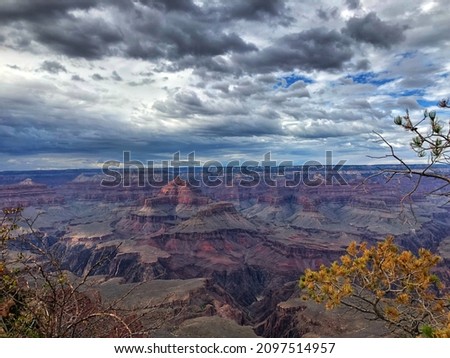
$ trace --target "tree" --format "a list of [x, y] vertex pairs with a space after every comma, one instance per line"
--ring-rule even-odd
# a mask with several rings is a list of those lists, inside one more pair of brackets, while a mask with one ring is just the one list
[[445, 292], [445, 288], [433, 271], [440, 258], [422, 247], [416, 257], [411, 251], [401, 251], [393, 242], [393, 237], [389, 237], [384, 241], [375, 246], [370, 247], [365, 243], [358, 245], [354, 242], [347, 248], [347, 253], [341, 257], [340, 262], [335, 261], [328, 267], [323, 265], [316, 271], [308, 269], [300, 281], [300, 286], [306, 290], [307, 296], [319, 303], [325, 303], [328, 310], [340, 305], [364, 313], [368, 319], [384, 321], [394, 334], [415, 337], [421, 335], [429, 337], [450, 337], [450, 295]]
[[[118, 252], [120, 245], [115, 247], [115, 252], [111, 252], [110, 247], [102, 247], [103, 253], [80, 278], [63, 269], [63, 257], [59, 257], [44, 233], [34, 230], [33, 226], [37, 218], [31, 219], [24, 217], [22, 208], [0, 209], [0, 337], [147, 337], [165, 325], [174, 324], [188, 309], [188, 303], [174, 310], [166, 308], [173, 304], [174, 294], [169, 294], [162, 298], [157, 305], [151, 299], [136, 303], [131, 297], [145, 282], [126, 285], [115, 295], [104, 302], [100, 290], [99, 278], [94, 276], [96, 269], [108, 264]], [[105, 282], [105, 278], [101, 278], [101, 282]]]
[[99, 293], [87, 285], [91, 271], [109, 257], [102, 257], [82, 278], [75, 278], [61, 268], [60, 262], [46, 245], [44, 236], [33, 230], [32, 221], [23, 217], [21, 207], [13, 209], [3, 209], [3, 215], [0, 221], [0, 336], [13, 337], [131, 337], [140, 327], [139, 317], [133, 313], [124, 315], [115, 308], [115, 303], [107, 306], [103, 305]]
[[[408, 198], [417, 190], [421, 183], [423, 178], [434, 178], [443, 184], [432, 192], [439, 195], [450, 197], [450, 191], [447, 190], [450, 185], [450, 177], [439, 172], [436, 164], [450, 164], [450, 122], [446, 130], [442, 122], [437, 118], [437, 114], [435, 110], [430, 111], [426, 110], [423, 113], [423, 118], [413, 122], [407, 109], [404, 116], [397, 116], [393, 119], [395, 124], [414, 134], [410, 144], [411, 148], [420, 157], [428, 157], [428, 164], [422, 169], [414, 169], [395, 153], [394, 147], [380, 134], [375, 132], [379, 139], [389, 147], [390, 153], [378, 158], [394, 158], [402, 165], [404, 169], [385, 169], [374, 175], [388, 174], [388, 182], [397, 175], [406, 175], [417, 179], [411, 191], [406, 194], [404, 198]], [[450, 108], [449, 99], [443, 99], [437, 103], [439, 108], [445, 109]]]
[[[354, 242], [347, 249], [347, 253], [328, 267], [323, 265], [316, 271], [308, 269], [300, 282], [301, 287], [306, 290], [307, 298], [311, 298], [320, 303], [325, 303], [327, 308], [331, 309], [341, 305], [364, 313], [368, 319], [381, 320], [396, 334], [402, 334], [413, 337], [421, 335], [431, 337], [450, 337], [450, 297], [445, 288], [433, 271], [436, 265], [440, 262], [440, 257], [421, 247], [416, 257], [411, 251], [401, 251], [393, 242], [393, 237], [389, 237], [376, 246], [370, 247], [365, 243], [358, 245]], [[390, 154], [378, 158], [392, 157], [402, 165], [403, 169], [385, 169], [375, 175], [386, 174], [388, 182], [398, 175], [403, 175], [417, 179], [413, 187], [403, 198], [411, 197], [417, 190], [423, 178], [432, 178], [442, 183], [433, 193], [443, 196], [450, 196], [450, 191], [446, 191], [450, 184], [450, 177], [438, 171], [437, 164], [450, 164], [450, 123], [446, 133], [443, 125], [437, 118], [436, 112], [425, 110], [421, 120], [413, 122], [407, 109], [405, 115], [394, 118], [395, 124], [415, 134], [409, 146], [421, 157], [429, 156], [429, 163], [422, 169], [416, 169], [409, 165], [395, 153], [394, 148], [381, 134], [376, 133], [379, 137], [390, 149]], [[441, 108], [450, 108], [448, 100], [441, 100], [437, 105]]]

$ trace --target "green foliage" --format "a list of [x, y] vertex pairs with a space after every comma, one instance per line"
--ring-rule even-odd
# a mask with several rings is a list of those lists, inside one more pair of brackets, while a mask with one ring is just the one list
[[[450, 125], [447, 134], [444, 133], [444, 125], [438, 120], [436, 111], [432, 110], [432, 111], [425, 110], [423, 114], [423, 118], [416, 123], [412, 123], [408, 109], [404, 116], [396, 116], [394, 119], [394, 123], [399, 126], [401, 126], [405, 129], [412, 132], [416, 135], [412, 140], [410, 144], [412, 149], [416, 152], [419, 157], [425, 157], [428, 153], [432, 162], [442, 162], [449, 163], [449, 158], [448, 153], [450, 146]], [[448, 100], [442, 100], [437, 104], [442, 108], [449, 108], [448, 104]], [[424, 126], [427, 122], [428, 124]]]

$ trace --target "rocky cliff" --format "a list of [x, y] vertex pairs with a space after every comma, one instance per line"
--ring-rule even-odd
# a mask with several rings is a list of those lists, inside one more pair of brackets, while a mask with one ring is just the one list
[[[217, 325], [216, 317], [234, 325], [253, 327], [258, 335], [270, 337], [293, 337], [312, 335], [375, 335], [373, 329], [361, 326], [362, 318], [358, 317], [355, 322], [347, 322], [299, 299], [296, 282], [306, 268], [315, 268], [338, 259], [350, 242], [363, 240], [375, 243], [389, 234], [395, 234], [400, 245], [414, 251], [423, 246], [440, 253], [444, 258], [439, 274], [448, 281], [450, 214], [436, 199], [423, 200], [419, 195], [407, 210], [399, 204], [403, 187], [396, 191], [392, 182], [387, 187], [380, 180], [362, 187], [358, 184], [309, 187], [303, 185], [270, 187], [263, 183], [255, 186], [237, 186], [235, 176], [230, 187], [224, 184], [217, 187], [193, 186], [179, 177], [160, 187], [139, 186], [135, 176], [130, 186], [106, 187], [100, 184], [104, 176], [92, 173], [71, 175], [70, 180], [50, 180], [47, 173], [42, 183], [38, 174], [33, 173], [30, 181], [25, 176], [18, 181], [9, 180], [0, 185], [0, 202], [3, 206], [26, 205], [26, 212], [30, 217], [40, 214], [35, 222], [36, 228], [45, 234], [54, 253], [60, 258], [64, 268], [80, 276], [89, 272], [106, 280], [100, 290], [107, 296], [139, 284], [146, 288], [130, 298], [154, 297], [156, 289], [173, 296], [154, 302], [155, 312], [169, 319], [171, 326], [162, 327], [160, 334], [171, 336], [187, 332], [189, 325], [209, 322], [212, 326]], [[371, 173], [357, 171], [348, 175], [354, 179], [366, 177]]]
[[0, 208], [13, 207], [19, 206], [24, 207], [35, 206], [49, 204], [59, 204], [64, 203], [64, 196], [58, 193], [44, 184], [36, 183], [31, 178], [27, 178], [16, 184], [4, 185], [0, 185]]

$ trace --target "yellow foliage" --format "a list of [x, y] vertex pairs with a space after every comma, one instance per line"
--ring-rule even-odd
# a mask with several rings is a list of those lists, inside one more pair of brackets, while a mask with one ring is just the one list
[[316, 271], [308, 269], [301, 281], [301, 286], [305, 289], [310, 298], [325, 304], [327, 308], [333, 308], [342, 303], [357, 310], [364, 311], [369, 310], [375, 319], [381, 319], [394, 328], [402, 330], [412, 336], [420, 335], [421, 326], [431, 326], [435, 336], [442, 336], [446, 334], [450, 320], [447, 316], [449, 309], [449, 296], [444, 294], [442, 284], [431, 270], [439, 263], [440, 258], [428, 250], [420, 249], [417, 256], [410, 251], [401, 251], [394, 243], [394, 237], [390, 236], [375, 246], [370, 247], [365, 243], [358, 245], [354, 242], [350, 244], [340, 260], [332, 263], [330, 267], [322, 266]]
[[398, 309], [394, 307], [390, 306], [388, 306], [385, 308], [385, 312], [388, 317], [395, 322], [397, 322], [400, 316], [400, 313]]

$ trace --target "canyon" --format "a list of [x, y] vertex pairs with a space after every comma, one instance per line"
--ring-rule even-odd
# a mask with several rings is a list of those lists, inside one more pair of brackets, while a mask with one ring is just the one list
[[[368, 166], [343, 167], [340, 173], [345, 180], [345, 184], [334, 182], [311, 186], [301, 182], [294, 185], [286, 185], [290, 172], [274, 175], [270, 181], [242, 182], [242, 174], [231, 173], [229, 177], [214, 185], [203, 179], [201, 171], [194, 173], [195, 181], [185, 171], [176, 176], [168, 174], [162, 185], [142, 185], [138, 173], [129, 173], [131, 180], [127, 185], [104, 186], [105, 175], [97, 170], [39, 171], [29, 172], [0, 172], [0, 208], [23, 206], [25, 216], [33, 219], [33, 229], [44, 237], [49, 249], [60, 258], [63, 269], [79, 277], [90, 273], [92, 284], [107, 303], [118, 299], [123, 307], [147, 311], [143, 323], [154, 337], [186, 337], [199, 336], [230, 337], [307, 337], [324, 336], [347, 337], [372, 337], [389, 336], [389, 332], [381, 325], [369, 322], [359, 315], [345, 316], [339, 311], [328, 311], [315, 303], [302, 300], [298, 281], [306, 268], [315, 268], [339, 259], [351, 241], [374, 243], [394, 234], [398, 246], [415, 251], [424, 246], [443, 257], [439, 270], [444, 280], [449, 281], [450, 253], [450, 224], [449, 207], [442, 196], [428, 195], [437, 185], [433, 180], [425, 180], [411, 197], [404, 197], [416, 185], [413, 179], [403, 176], [388, 181], [384, 175], [372, 176], [380, 172], [380, 168]], [[322, 173], [318, 172], [315, 177], [320, 179]], [[443, 167], [447, 176], [450, 171]]]

